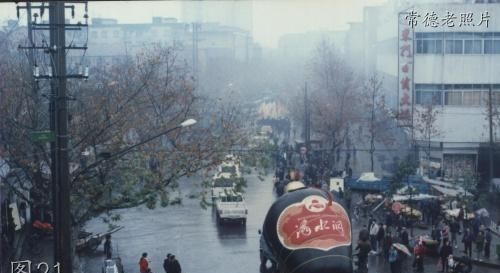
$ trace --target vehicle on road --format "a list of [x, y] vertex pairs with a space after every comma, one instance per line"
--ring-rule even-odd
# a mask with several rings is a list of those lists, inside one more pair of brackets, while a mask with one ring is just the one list
[[236, 184], [236, 180], [232, 178], [228, 177], [219, 177], [214, 179], [213, 179], [211, 188], [212, 200], [216, 200], [219, 196], [220, 194], [225, 192], [228, 191], [233, 191], [235, 188]]
[[225, 221], [239, 221], [242, 225], [246, 224], [248, 209], [241, 193], [237, 192], [233, 190], [227, 190], [223, 192], [220, 192], [216, 202], [217, 220], [218, 223], [221, 223]]

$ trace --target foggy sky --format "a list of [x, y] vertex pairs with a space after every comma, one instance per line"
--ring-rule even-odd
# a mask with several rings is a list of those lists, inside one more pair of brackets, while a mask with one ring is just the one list
[[[363, 6], [378, 5], [388, 0], [258, 0], [253, 2], [253, 36], [255, 41], [265, 47], [276, 47], [279, 37], [288, 33], [296, 33], [317, 30], [347, 30], [349, 22], [354, 22], [362, 20]], [[89, 3], [89, 18], [101, 17], [118, 19], [119, 23], [150, 23], [153, 16], [172, 17], [181, 19], [181, 1], [95, 1]], [[4, 26], [7, 19], [16, 19], [15, 3], [0, 3], [0, 24]], [[232, 1], [217, 1], [227, 4]], [[20, 17], [25, 21], [25, 16]]]

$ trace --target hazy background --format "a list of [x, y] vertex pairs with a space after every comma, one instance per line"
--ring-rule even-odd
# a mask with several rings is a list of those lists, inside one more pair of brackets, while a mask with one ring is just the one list
[[[265, 47], [276, 47], [280, 36], [287, 33], [296, 33], [314, 30], [347, 30], [349, 22], [361, 21], [363, 11], [363, 6], [374, 5], [386, 2], [385, 0], [258, 0], [254, 1], [203, 1], [202, 5], [211, 6], [214, 11], [210, 20], [223, 22], [228, 15], [221, 11], [235, 9], [253, 10], [251, 18], [251, 31], [255, 41]], [[194, 2], [191, 1], [89, 1], [89, 12], [90, 18], [101, 17], [118, 19], [118, 23], [150, 23], [153, 16], [174, 17], [184, 21], [183, 14], [182, 2]], [[0, 3], [0, 24], [4, 26], [7, 19], [16, 19], [15, 3]], [[26, 13], [22, 12], [22, 17]]]

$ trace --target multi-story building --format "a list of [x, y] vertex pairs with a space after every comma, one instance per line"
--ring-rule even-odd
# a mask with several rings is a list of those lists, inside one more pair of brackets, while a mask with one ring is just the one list
[[[116, 19], [93, 18], [89, 28], [88, 37], [80, 32], [75, 39], [81, 40], [88, 40], [88, 48], [85, 59], [92, 65], [99, 65], [110, 64], [124, 56], [133, 56], [146, 48], [156, 44], [175, 46], [180, 50], [182, 56], [187, 63], [202, 71], [214, 60], [229, 59], [240, 62], [247, 62], [254, 57], [253, 50], [256, 46], [249, 32], [235, 27], [221, 25], [217, 23], [192, 23], [180, 22], [174, 18], [153, 17], [151, 23], [137, 24], [120, 24]], [[71, 39], [71, 35], [66, 39]]]
[[[406, 99], [410, 103], [412, 112], [412, 126], [417, 145], [421, 164], [435, 166], [446, 177], [460, 176], [469, 170], [478, 171], [486, 178], [489, 171], [488, 165], [489, 122], [487, 111], [487, 100], [491, 88], [493, 106], [500, 106], [500, 4], [496, 1], [429, 1], [422, 0], [405, 2], [393, 1], [383, 6], [366, 8], [363, 22], [352, 24], [351, 29], [347, 36], [347, 43], [362, 42], [364, 48], [346, 47], [347, 53], [366, 75], [376, 71], [384, 76], [386, 94], [391, 94], [390, 104], [395, 110], [401, 108], [403, 84], [408, 84], [409, 95]], [[430, 139], [418, 133], [416, 126], [419, 121], [415, 113], [430, 105], [437, 114], [433, 123], [434, 131]], [[493, 142], [500, 142], [500, 128], [494, 127]], [[403, 82], [402, 75], [408, 75], [409, 82]], [[500, 156], [495, 153], [495, 161], [499, 162]], [[495, 178], [500, 176], [499, 170], [495, 170]], [[401, 45], [402, 40], [408, 41], [408, 45]], [[431, 152], [428, 158], [429, 143]], [[402, 62], [406, 57], [410, 61]]]

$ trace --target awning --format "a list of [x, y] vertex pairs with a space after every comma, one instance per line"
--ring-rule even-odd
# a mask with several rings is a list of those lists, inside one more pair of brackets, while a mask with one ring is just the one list
[[465, 193], [470, 196], [472, 196], [473, 195], [469, 192], [467, 192], [461, 188], [457, 189], [442, 187], [443, 186], [432, 185], [432, 189], [433, 188], [442, 194], [446, 196], [450, 196], [454, 197], [460, 194], [463, 195], [465, 195]]
[[[411, 200], [419, 201], [420, 200], [436, 199], [439, 197], [437, 196], [426, 194], [416, 194], [418, 195], [413, 195], [411, 196]], [[392, 198], [393, 201], [397, 202], [401, 201], [405, 201], [410, 200], [410, 195], [394, 195]]]

